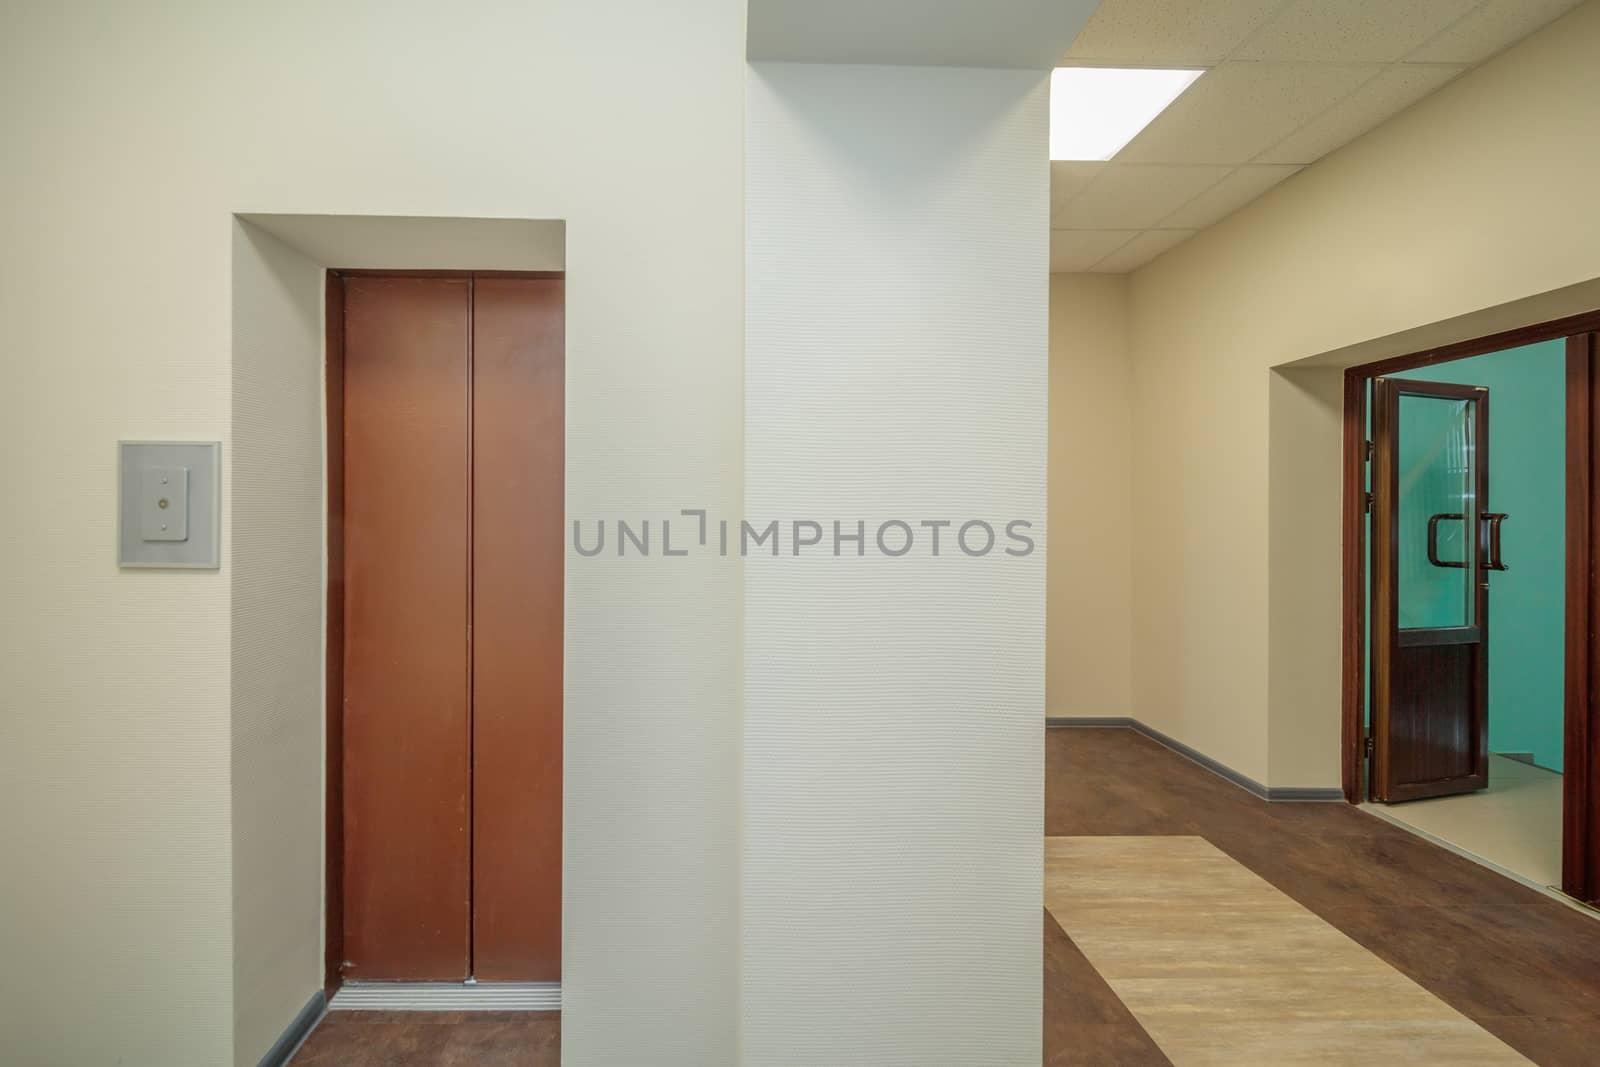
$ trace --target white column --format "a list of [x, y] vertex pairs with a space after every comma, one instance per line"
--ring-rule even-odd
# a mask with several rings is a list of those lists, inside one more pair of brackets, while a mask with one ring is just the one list
[[744, 1064], [1038, 1064], [1040, 1053], [1048, 239], [1047, 78], [1046, 71], [765, 63], [752, 65], [748, 98], [745, 414], [745, 517], [757, 531], [778, 520], [779, 556], [753, 544], [745, 563], [742, 930], [742, 1043]]

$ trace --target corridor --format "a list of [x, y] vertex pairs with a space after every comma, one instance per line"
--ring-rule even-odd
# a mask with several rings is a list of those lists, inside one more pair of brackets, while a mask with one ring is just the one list
[[[1046, 904], [1044, 919], [1044, 1065], [1156, 1064], [1354, 1062], [1379, 1047], [1426, 1062], [1587, 1065], [1600, 1038], [1600, 922], [1344, 803], [1265, 803], [1130, 729], [1051, 729], [1047, 731]], [[299, 1067], [429, 1064], [554, 1066], [559, 1063], [559, 1017], [553, 1013], [335, 1013], [322, 1022], [293, 1061]], [[1202, 953], [1132, 943], [1131, 930], [1179, 907], [1208, 911], [1210, 948]], [[1186, 992], [1211, 991], [1212, 1003], [1162, 1003], [1175, 971], [1189, 976]], [[1252, 974], [1215, 953], [1217, 943], [1274, 974]], [[1070, 857], [1079, 908], [1066, 897], [1058, 864]]]

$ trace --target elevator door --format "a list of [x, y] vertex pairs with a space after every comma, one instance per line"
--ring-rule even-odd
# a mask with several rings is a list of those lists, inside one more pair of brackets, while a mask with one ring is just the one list
[[343, 977], [354, 980], [559, 980], [560, 958], [563, 436], [563, 283], [559, 277], [407, 276], [350, 275], [343, 280], [344, 591], [343, 726]]
[[1499, 515], [1489, 511], [1488, 389], [1472, 386], [1379, 377], [1373, 385], [1372, 668], [1373, 755], [1370, 784], [1371, 799], [1392, 802], [1473, 791], [1487, 786], [1489, 575], [1499, 563]]

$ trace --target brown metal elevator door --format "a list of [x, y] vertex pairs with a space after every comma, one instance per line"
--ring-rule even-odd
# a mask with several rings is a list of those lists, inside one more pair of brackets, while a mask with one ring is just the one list
[[559, 980], [561, 879], [564, 459], [563, 280], [480, 278], [475, 283], [474, 315], [473, 676], [473, 955], [475, 976], [485, 980]]
[[344, 279], [344, 498], [343, 823], [343, 977], [358, 980], [558, 980], [560, 935], [563, 493], [562, 281], [558, 278], [351, 276]]
[[468, 680], [470, 279], [351, 277], [345, 285], [345, 538], [346, 620], [344, 758], [345, 838], [345, 977], [359, 979], [464, 979], [469, 973], [470, 754]]

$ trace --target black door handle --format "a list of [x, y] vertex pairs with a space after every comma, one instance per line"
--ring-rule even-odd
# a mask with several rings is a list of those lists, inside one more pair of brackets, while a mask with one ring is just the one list
[[1427, 554], [1429, 563], [1436, 567], [1445, 568], [1466, 568], [1466, 561], [1448, 561], [1440, 559], [1438, 553], [1438, 526], [1443, 521], [1464, 521], [1465, 517], [1462, 513], [1438, 513], [1431, 516], [1428, 522], [1427, 539]]
[[1485, 561], [1483, 565], [1484, 569], [1500, 571], [1505, 571], [1509, 569], [1503, 560], [1502, 551], [1501, 524], [1509, 516], [1505, 513], [1485, 513], [1480, 517], [1485, 524], [1485, 545], [1482, 554]]
[[[1485, 570], [1506, 571], [1510, 569], [1502, 557], [1501, 523], [1510, 516], [1505, 513], [1485, 513], [1480, 516], [1480, 568]], [[1465, 521], [1463, 513], [1437, 513], [1430, 517], [1428, 525], [1427, 544], [1428, 560], [1433, 566], [1443, 568], [1465, 568], [1468, 564], [1464, 561], [1440, 560], [1438, 553], [1438, 525], [1444, 521]]]

